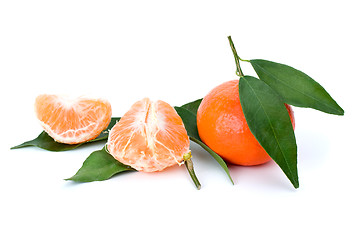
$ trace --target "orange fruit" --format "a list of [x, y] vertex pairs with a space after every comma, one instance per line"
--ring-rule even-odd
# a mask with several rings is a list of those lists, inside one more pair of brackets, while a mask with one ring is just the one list
[[108, 125], [111, 119], [112, 112], [110, 103], [108, 101], [100, 99], [81, 98], [71, 99], [64, 96], [43, 94], [38, 96], [35, 101], [35, 113], [45, 131], [57, 142], [68, 144], [76, 144], [85, 142], [96, 138]]
[[107, 146], [108, 152], [116, 159], [122, 163], [130, 166], [138, 171], [149, 172], [160, 171], [173, 165], [182, 163], [184, 155], [189, 153], [189, 138], [181, 118], [177, 113], [174, 108], [164, 101], [150, 101], [147, 97], [133, 104], [129, 111], [125, 113], [118, 123], [112, 128], [109, 134]]
[[[268, 162], [271, 158], [262, 147], [251, 132], [248, 126], [241, 107], [238, 88], [239, 83], [238, 79], [224, 83], [216, 87], [207, 94], [203, 99], [198, 109], [197, 116], [197, 122], [198, 130], [201, 140], [226, 161], [233, 164], [246, 166], [262, 164]], [[294, 128], [294, 117], [293, 112], [290, 106], [286, 105], [289, 114]]]

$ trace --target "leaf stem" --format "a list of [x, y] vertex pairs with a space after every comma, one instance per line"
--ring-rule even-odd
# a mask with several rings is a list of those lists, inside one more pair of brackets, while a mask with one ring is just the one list
[[234, 181], [232, 179], [228, 168], [227, 165], [221, 157], [205, 144], [201, 141], [196, 138], [192, 137], [190, 137], [190, 140], [198, 144], [199, 145], [210, 154], [225, 171], [231, 182], [234, 186]]
[[193, 164], [191, 152], [189, 152], [183, 156], [183, 159], [185, 163], [185, 165], [192, 179], [198, 190], [202, 189], [201, 188], [201, 185], [198, 179], [195, 174]]
[[240, 77], [244, 76], [242, 71], [240, 65], [239, 61], [245, 61], [250, 62], [247, 60], [241, 59], [238, 55], [232, 40], [231, 36], [228, 36], [229, 43], [233, 53], [235, 59], [236, 67], [237, 68], [236, 71], [236, 75]]

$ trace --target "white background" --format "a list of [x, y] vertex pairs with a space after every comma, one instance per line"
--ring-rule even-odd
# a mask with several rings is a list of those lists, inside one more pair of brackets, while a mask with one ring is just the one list
[[[0, 239], [204, 239], [208, 238], [247, 239], [358, 239], [358, 175], [359, 168], [358, 145], [358, 41], [358, 17], [356, 1], [217, 1], [75, 1], [5, 1], [0, 2], [0, 63], [1, 97], [0, 219]], [[67, 152], [51, 152], [34, 148], [8, 150], [13, 146], [36, 137], [42, 130], [33, 113], [34, 98], [41, 93], [62, 93], [76, 95], [90, 95], [106, 98], [111, 102], [114, 116], [122, 116], [132, 103], [147, 96], [153, 99], [161, 99], [173, 105], [180, 105], [202, 97], [220, 83], [236, 78], [234, 61], [227, 38], [231, 34], [239, 54], [244, 59], [261, 58], [287, 64], [303, 71], [318, 81], [345, 110], [345, 116], [335, 116], [308, 109], [295, 108], [300, 188], [295, 190], [276, 164], [272, 162], [258, 167], [229, 166], [236, 185], [232, 185], [219, 165], [204, 151], [194, 144], [191, 145], [197, 174], [202, 184], [202, 190], [196, 190], [184, 167], [174, 167], [159, 173], [127, 173], [102, 182], [76, 184], [62, 180], [76, 173], [89, 153], [103, 147], [99, 144]], [[244, 74], [255, 74], [247, 63], [242, 63]]]

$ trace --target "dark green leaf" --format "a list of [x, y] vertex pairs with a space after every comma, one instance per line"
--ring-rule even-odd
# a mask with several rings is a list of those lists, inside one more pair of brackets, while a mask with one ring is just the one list
[[89, 156], [84, 162], [82, 166], [75, 175], [70, 178], [64, 180], [70, 180], [78, 182], [84, 182], [99, 181], [106, 180], [118, 173], [128, 171], [135, 171], [132, 168], [119, 162], [108, 153], [106, 151], [105, 147], [101, 150], [99, 150], [92, 153]]
[[197, 122], [196, 115], [192, 112], [182, 107], [175, 107], [175, 109], [180, 117], [181, 117], [187, 131], [188, 136], [189, 136], [192, 141], [198, 144], [208, 152], [220, 165], [225, 171], [227, 174], [231, 182], [233, 183], [233, 181], [230, 175], [229, 170], [226, 164], [222, 158], [212, 150], [205, 144], [202, 142], [199, 136], [197, 126]]
[[181, 117], [186, 129], [188, 136], [198, 139], [200, 139], [198, 132], [197, 126], [197, 122], [196, 117], [193, 112], [190, 111], [182, 107], [174, 107], [180, 117]]
[[11, 149], [23, 148], [24, 147], [33, 146], [41, 148], [46, 150], [53, 151], [64, 151], [71, 150], [77, 148], [82, 145], [89, 143], [105, 140], [107, 139], [110, 129], [121, 119], [119, 118], [112, 118], [111, 121], [108, 126], [104, 131], [102, 131], [100, 135], [94, 139], [84, 143], [76, 144], [65, 144], [57, 142], [44, 131], [36, 138], [32, 140], [28, 141], [16, 146], [12, 147]]
[[289, 179], [295, 188], [299, 187], [297, 168], [297, 147], [294, 132], [288, 112], [283, 102], [275, 91], [264, 82], [256, 78], [249, 76], [240, 77], [239, 86], [239, 92], [242, 109], [249, 127], [251, 131], [261, 145], [275, 162], [277, 163]]
[[196, 117], [197, 113], [197, 112], [200, 104], [202, 100], [203, 99], [200, 99], [193, 101], [183, 105], [181, 107], [186, 109], [193, 113], [193, 115], [194, 113]]
[[343, 115], [344, 111], [329, 94], [320, 84], [304, 73], [289, 66], [265, 60], [258, 59], [250, 60], [250, 61], [260, 79], [264, 81], [281, 96], [286, 103], [294, 106], [311, 108], [332, 114]]
[[41, 148], [46, 150], [53, 151], [65, 151], [74, 149], [81, 145], [82, 144], [75, 144], [71, 145], [69, 144], [65, 144], [54, 141], [54, 139], [49, 136], [44, 130], [38, 137], [34, 139], [13, 147], [11, 149], [23, 148], [24, 147], [33, 146]]

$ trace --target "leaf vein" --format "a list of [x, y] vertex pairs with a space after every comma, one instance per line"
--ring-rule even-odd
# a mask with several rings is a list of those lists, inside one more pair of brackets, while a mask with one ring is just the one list
[[282, 81], [269, 71], [267, 71], [267, 70], [256, 63], [252, 63], [255, 65], [259, 68], [264, 72], [272, 77], [278, 81], [285, 86], [294, 91], [298, 92], [303, 95], [309, 98], [326, 106], [334, 111], [336, 111], [338, 110], [325, 102], [321, 101], [321, 100], [306, 93], [295, 88], [283, 81]]
[[[276, 144], [277, 142], [277, 146], [279, 149], [281, 154], [285, 160], [285, 164], [286, 164], [292, 176], [295, 176], [290, 167], [280, 144], [275, 130], [274, 129], [272, 122], [269, 117], [266, 111], [265, 112], [263, 106], [262, 102], [256, 93], [251, 85], [250, 84], [246, 84], [249, 86], [254, 95], [258, 101], [260, 105], [263, 110], [264, 113], [270, 124], [271, 130], [272, 131], [275, 138]], [[248, 80], [246, 78], [247, 83], [248, 83]], [[244, 77], [243, 79], [245, 79]]]

